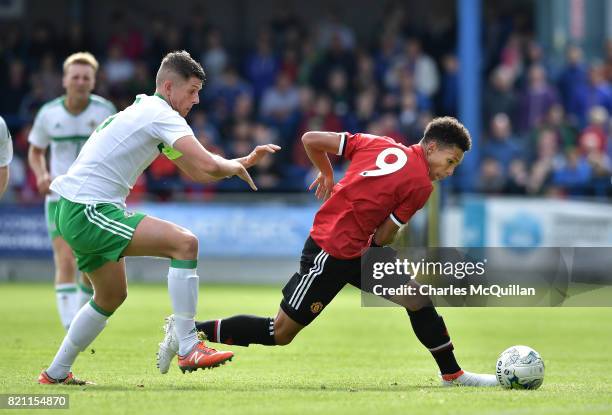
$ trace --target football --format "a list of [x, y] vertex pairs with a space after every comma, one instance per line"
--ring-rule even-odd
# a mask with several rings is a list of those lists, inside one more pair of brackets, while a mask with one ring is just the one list
[[527, 346], [517, 345], [509, 348], [502, 352], [496, 363], [496, 377], [501, 386], [511, 389], [537, 389], [542, 385], [544, 377], [544, 363], [538, 352]]

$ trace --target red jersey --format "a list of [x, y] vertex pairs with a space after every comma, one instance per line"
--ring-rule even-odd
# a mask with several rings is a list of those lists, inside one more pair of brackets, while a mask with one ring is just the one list
[[428, 173], [428, 165], [421, 145], [406, 147], [390, 138], [365, 134], [354, 134], [343, 133], [338, 154], [351, 161], [344, 177], [334, 186], [331, 197], [322, 205], [315, 216], [310, 235], [321, 248], [334, 257], [341, 259], [349, 259], [359, 257], [368, 246], [373, 233], [387, 218], [391, 218], [399, 227], [404, 224], [425, 204], [433, 189]]

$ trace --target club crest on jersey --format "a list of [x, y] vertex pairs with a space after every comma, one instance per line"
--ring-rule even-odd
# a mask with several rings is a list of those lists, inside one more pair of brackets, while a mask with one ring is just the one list
[[323, 309], [324, 305], [320, 302], [315, 302], [311, 304], [310, 309], [313, 314], [317, 314]]
[[88, 125], [92, 130], [96, 128], [98, 124], [95, 120], [90, 120], [88, 124]]
[[124, 213], [124, 217], [126, 218], [130, 218], [130, 217], [134, 216], [134, 214], [136, 213], [132, 212], [125, 211]]

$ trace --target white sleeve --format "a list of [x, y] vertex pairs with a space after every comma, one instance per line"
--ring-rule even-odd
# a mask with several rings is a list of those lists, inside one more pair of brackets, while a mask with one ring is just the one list
[[12, 142], [9, 130], [4, 120], [0, 116], [0, 167], [6, 166], [11, 162], [13, 154]]
[[151, 125], [151, 132], [153, 136], [159, 139], [164, 143], [172, 147], [175, 141], [182, 137], [190, 135], [194, 135], [193, 131], [184, 118], [174, 111], [163, 111]]
[[45, 130], [44, 113], [41, 109], [36, 116], [32, 127], [28, 136], [28, 142], [40, 148], [44, 149], [48, 147], [50, 143], [50, 137]]

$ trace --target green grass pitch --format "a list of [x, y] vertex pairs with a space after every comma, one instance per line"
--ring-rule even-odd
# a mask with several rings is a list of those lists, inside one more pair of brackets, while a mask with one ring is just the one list
[[[217, 369], [182, 375], [174, 363], [167, 375], [160, 375], [155, 366], [155, 353], [161, 334], [162, 319], [171, 309], [165, 286], [132, 284], [127, 301], [111, 319], [106, 329], [88, 350], [81, 354], [74, 368], [75, 375], [98, 383], [87, 387], [44, 387], [34, 383], [38, 373], [51, 361], [64, 334], [57, 315], [52, 284], [0, 284], [0, 393], [70, 393], [70, 410], [51, 413], [110, 414], [287, 414], [291, 413], [318, 414], [541, 414], [612, 413], [612, 360], [610, 356], [612, 333], [612, 308], [567, 308], [563, 309], [525, 308], [440, 309], [452, 336], [460, 364], [467, 370], [493, 373], [496, 358], [501, 351], [514, 344], [526, 344], [539, 351], [546, 362], [546, 378], [542, 387], [535, 391], [471, 388], [440, 388], [433, 360], [415, 338], [404, 311], [396, 308], [362, 308], [358, 291], [347, 287], [312, 325], [299, 335], [291, 345], [283, 347], [227, 347], [237, 353], [234, 361]], [[263, 286], [222, 286], [202, 283], [198, 318], [214, 318], [240, 313], [274, 315], [280, 299], [280, 288]]]

